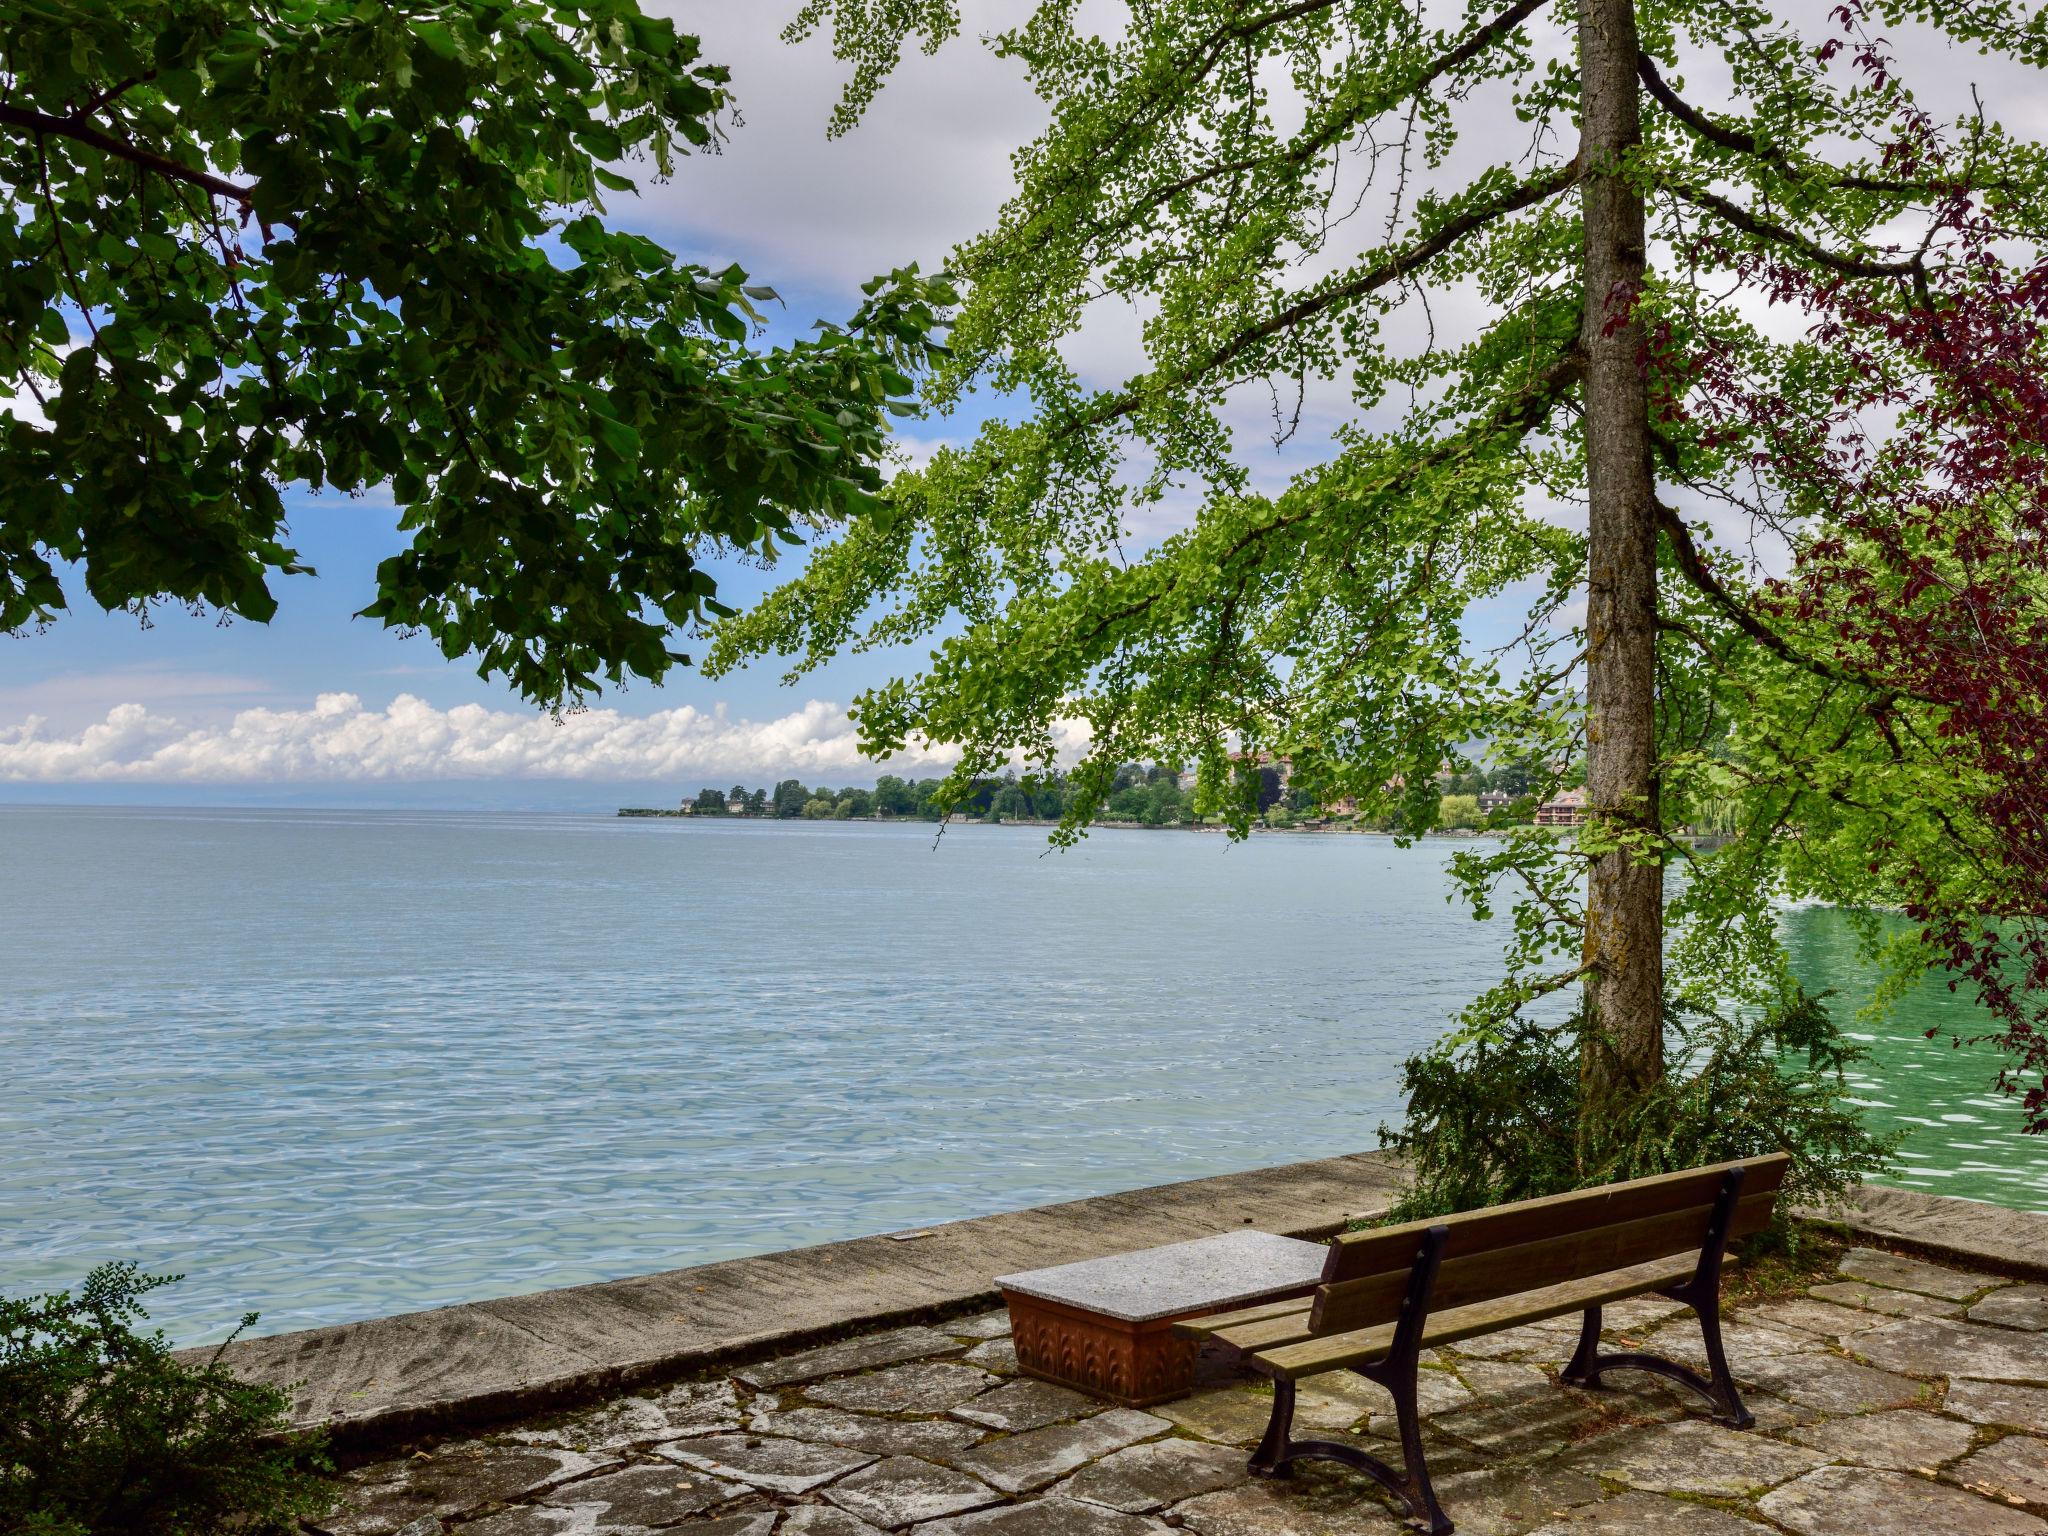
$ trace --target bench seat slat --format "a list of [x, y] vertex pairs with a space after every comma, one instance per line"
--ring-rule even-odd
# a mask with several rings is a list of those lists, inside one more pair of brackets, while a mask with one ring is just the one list
[[[1651, 1261], [1602, 1274], [1427, 1315], [1422, 1333], [1421, 1347], [1442, 1345], [1684, 1283], [1695, 1274], [1697, 1258], [1690, 1255]], [[1324, 1335], [1256, 1348], [1254, 1363], [1279, 1380], [1293, 1380], [1325, 1371], [1373, 1363], [1385, 1355], [1394, 1337], [1393, 1323], [1350, 1332]]]
[[1173, 1325], [1173, 1331], [1177, 1336], [1200, 1339], [1207, 1338], [1241, 1326], [1297, 1313], [1305, 1322], [1313, 1297], [1297, 1297], [1272, 1301], [1241, 1309], [1180, 1320]]

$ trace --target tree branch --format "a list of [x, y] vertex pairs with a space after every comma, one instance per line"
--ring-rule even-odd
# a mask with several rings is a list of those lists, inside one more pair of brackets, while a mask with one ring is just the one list
[[[1646, 52], [1639, 58], [1639, 74], [1649, 94], [1659, 105], [1696, 134], [1717, 146], [1767, 162], [1794, 179], [1804, 179], [1799, 169], [1783, 151], [1742, 130], [1715, 121], [1679, 97], [1662, 76], [1653, 59]], [[1909, 182], [1837, 172], [1827, 179], [1826, 185], [1843, 190], [1918, 195], [1936, 190], [1933, 184]]]
[[[1433, 233], [1388, 256], [1367, 271], [1302, 298], [1218, 346], [1193, 367], [1181, 371], [1173, 383], [1184, 384], [1223, 368], [1261, 341], [1292, 328], [1335, 305], [1367, 295], [1391, 283], [1447, 251], [1469, 235], [1502, 218], [1546, 200], [1574, 184], [1581, 177], [1580, 160], [1576, 155], [1572, 161], [1524, 182], [1493, 203], [1468, 210], [1448, 220]], [[1083, 415], [1070, 429], [1100, 426], [1134, 412], [1145, 402], [1146, 392], [1134, 389]]]
[[1659, 526], [1669, 539], [1680, 568], [1691, 584], [1727, 615], [1736, 627], [1787, 663], [1832, 682], [1851, 684], [1893, 696], [1903, 695], [1930, 704], [1940, 702], [1857, 672], [1846, 671], [1818, 658], [1803, 655], [1759, 619], [1731, 593], [1710, 568], [1692, 538], [1691, 532], [1676, 510], [1659, 500], [1653, 504]]
[[26, 131], [40, 138], [50, 136], [72, 140], [167, 178], [197, 186], [213, 194], [249, 205], [254, 191], [204, 171], [196, 170], [85, 123], [29, 109], [0, 104], [0, 124]]
[[1323, 125], [1278, 155], [1244, 156], [1234, 160], [1214, 163], [1147, 193], [1120, 225], [1128, 223], [1131, 216], [1166, 202], [1178, 194], [1220, 176], [1252, 170], [1269, 163], [1298, 163], [1325, 149], [1364, 114], [1383, 110], [1390, 102], [1411, 98], [1448, 72], [1481, 55], [1546, 4], [1548, 0], [1518, 0], [1454, 48], [1431, 60], [1392, 97], [1382, 94], [1354, 108], [1333, 113]]
[[1737, 229], [1756, 238], [1787, 247], [1826, 268], [1850, 276], [1887, 278], [1912, 276], [1923, 270], [1920, 256], [1897, 262], [1881, 262], [1847, 256], [1828, 250], [1795, 231], [1772, 222], [1715, 193], [1675, 181], [1668, 186], [1675, 195], [1715, 215]]

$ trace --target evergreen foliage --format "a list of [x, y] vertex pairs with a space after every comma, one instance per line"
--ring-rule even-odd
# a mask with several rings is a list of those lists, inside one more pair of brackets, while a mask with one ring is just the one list
[[1821, 997], [1797, 991], [1783, 1006], [1747, 1019], [1717, 1012], [1667, 1011], [1667, 1075], [1652, 1091], [1608, 1112], [1585, 1113], [1576, 1037], [1578, 1019], [1547, 1027], [1521, 1018], [1508, 1030], [1444, 1044], [1403, 1064], [1409, 1116], [1401, 1128], [1381, 1127], [1381, 1141], [1406, 1161], [1414, 1182], [1389, 1219], [1408, 1220], [1784, 1150], [1794, 1154], [1784, 1191], [1786, 1206], [1830, 1203], [1860, 1178], [1883, 1171], [1902, 1135], [1876, 1136], [1867, 1128], [1848, 1091], [1847, 1070], [1869, 1053], [1841, 1034]]
[[132, 1263], [111, 1263], [93, 1269], [78, 1292], [0, 1301], [0, 1531], [40, 1536], [284, 1536], [327, 1512], [336, 1496], [319, 1438], [287, 1431], [288, 1399], [274, 1388], [242, 1382], [220, 1366], [218, 1356], [196, 1368], [174, 1359], [162, 1332], [138, 1333], [134, 1325], [146, 1316], [141, 1297], [177, 1277], [144, 1277]]

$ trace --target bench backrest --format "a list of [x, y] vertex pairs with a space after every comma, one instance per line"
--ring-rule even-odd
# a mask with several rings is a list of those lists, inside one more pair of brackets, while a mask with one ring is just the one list
[[1310, 1317], [1311, 1333], [1322, 1334], [1374, 1327], [1398, 1318], [1422, 1235], [1438, 1224], [1449, 1230], [1429, 1303], [1432, 1314], [1701, 1249], [1726, 1176], [1735, 1166], [1744, 1168], [1741, 1191], [1727, 1235], [1730, 1241], [1767, 1227], [1790, 1158], [1777, 1153], [1337, 1237], [1332, 1244]]

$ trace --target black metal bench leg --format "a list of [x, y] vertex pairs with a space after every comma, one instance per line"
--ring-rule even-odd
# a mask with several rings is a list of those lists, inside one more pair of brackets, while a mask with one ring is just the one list
[[1401, 1378], [1387, 1384], [1394, 1398], [1407, 1487], [1399, 1490], [1408, 1500], [1410, 1514], [1425, 1521], [1430, 1536], [1452, 1536], [1454, 1525], [1440, 1505], [1433, 1490], [1421, 1436], [1415, 1361], [1409, 1359]]
[[1754, 1417], [1745, 1406], [1728, 1366], [1721, 1337], [1717, 1294], [1693, 1303], [1701, 1325], [1705, 1351], [1710, 1369], [1711, 1396], [1720, 1412], [1717, 1416], [1734, 1428], [1747, 1429], [1754, 1425]]
[[1274, 1404], [1269, 1422], [1259, 1446], [1251, 1458], [1250, 1469], [1255, 1475], [1267, 1477], [1287, 1476], [1292, 1422], [1296, 1398], [1296, 1384], [1290, 1380], [1276, 1380], [1274, 1384]]
[[1586, 1309], [1583, 1317], [1581, 1333], [1574, 1355], [1561, 1373], [1561, 1380], [1568, 1384], [1588, 1389], [1597, 1389], [1601, 1383], [1599, 1347], [1603, 1313], [1598, 1305]]

